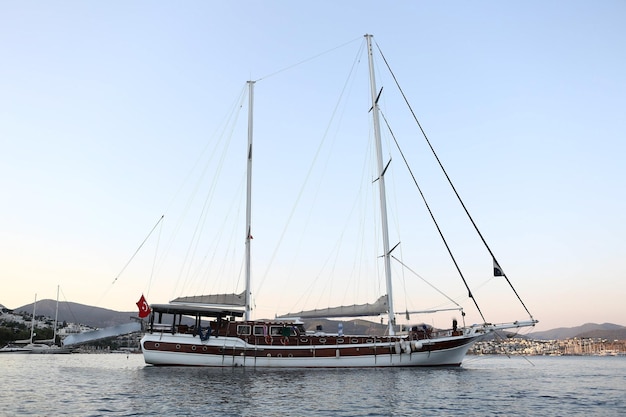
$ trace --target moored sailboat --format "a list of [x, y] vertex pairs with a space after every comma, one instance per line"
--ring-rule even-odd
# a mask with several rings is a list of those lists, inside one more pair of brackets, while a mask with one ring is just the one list
[[[53, 335], [51, 339], [45, 340], [35, 340], [25, 346], [30, 349], [30, 353], [37, 354], [68, 354], [72, 353], [72, 349], [65, 346], [60, 346], [56, 343], [58, 319], [59, 291], [59, 286], [57, 286], [57, 294], [55, 312], [55, 316], [53, 324]], [[33, 336], [31, 333], [31, 341]]]
[[[369, 65], [371, 101], [378, 175], [377, 179], [382, 237], [386, 293], [374, 303], [305, 311], [283, 315], [273, 320], [252, 320], [250, 316], [251, 307], [250, 272], [251, 219], [250, 208], [251, 190], [253, 81], [249, 81], [248, 176], [246, 222], [246, 290], [242, 293], [178, 298], [167, 304], [152, 304], [146, 333], [140, 342], [146, 363], [156, 365], [287, 367], [386, 367], [453, 366], [460, 365], [467, 351], [475, 341], [494, 331], [532, 326], [537, 322], [531, 315], [529, 320], [498, 324], [485, 323], [459, 327], [455, 320], [449, 329], [436, 329], [428, 325], [409, 325], [399, 332], [396, 325], [391, 273], [391, 252], [388, 235], [385, 178], [386, 167], [383, 163], [377, 89], [374, 74], [371, 35], [366, 35]], [[319, 317], [357, 317], [387, 315], [389, 324], [385, 335], [351, 335], [340, 333], [307, 332], [301, 320]]]
[[22, 354], [31, 353], [31, 349], [25, 347], [21, 345], [18, 345], [14, 343], [9, 343], [1, 348], [0, 349], [0, 353], [10, 353], [17, 354], [21, 353]]

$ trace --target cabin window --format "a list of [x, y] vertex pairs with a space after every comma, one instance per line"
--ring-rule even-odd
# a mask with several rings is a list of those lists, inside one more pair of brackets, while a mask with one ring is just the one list
[[254, 335], [257, 336], [264, 336], [266, 333], [265, 326], [259, 325], [255, 325], [254, 328]]
[[251, 326], [249, 325], [238, 325], [237, 328], [237, 334], [240, 335], [250, 335], [251, 333]]
[[297, 333], [294, 327], [290, 326], [271, 326], [270, 329], [270, 335], [273, 336], [284, 336], [284, 337], [297, 335]]

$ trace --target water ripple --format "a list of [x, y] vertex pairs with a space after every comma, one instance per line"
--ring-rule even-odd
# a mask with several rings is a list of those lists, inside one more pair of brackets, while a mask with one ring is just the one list
[[190, 416], [213, 415], [238, 417], [299, 415], [314, 416], [487, 416], [517, 416], [540, 415], [545, 416], [626, 415], [626, 401], [623, 394], [626, 383], [626, 358], [585, 358], [581, 357], [533, 358], [534, 366], [519, 358], [492, 357], [479, 359], [471, 356], [462, 368], [429, 369], [277, 370], [185, 368], [161, 368], [144, 365], [141, 355], [96, 355], [0, 355], [0, 367], [4, 383], [0, 395], [0, 416]]

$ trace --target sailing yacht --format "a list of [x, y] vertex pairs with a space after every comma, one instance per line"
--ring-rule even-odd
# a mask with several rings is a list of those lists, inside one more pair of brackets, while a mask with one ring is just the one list
[[43, 340], [33, 340], [35, 316], [34, 317], [35, 307], [33, 309], [33, 323], [31, 329], [31, 335], [30, 342], [25, 345], [24, 348], [29, 350], [29, 353], [38, 354], [67, 354], [72, 353], [72, 349], [68, 347], [56, 345], [56, 341], [58, 317], [59, 291], [59, 287], [57, 287], [57, 294], [55, 316], [53, 327], [53, 336], [51, 339]]
[[[500, 330], [533, 326], [538, 322], [528, 313], [530, 319], [499, 324], [484, 323], [459, 326], [455, 319], [449, 329], [438, 329], [426, 324], [407, 325], [398, 330], [392, 294], [391, 253], [387, 228], [387, 214], [385, 180], [386, 167], [383, 162], [378, 101], [379, 94], [374, 74], [372, 35], [365, 35], [367, 45], [370, 81], [371, 105], [377, 161], [379, 203], [386, 288], [387, 293], [373, 303], [289, 313], [271, 320], [252, 320], [251, 315], [250, 265], [251, 225], [250, 200], [251, 190], [253, 81], [248, 82], [249, 93], [247, 162], [248, 168], [246, 224], [246, 287], [243, 293], [180, 297], [166, 304], [152, 304], [141, 346], [146, 363], [159, 366], [187, 366], [281, 368], [295, 367], [318, 368], [459, 366], [472, 344], [487, 335]], [[321, 317], [329, 318], [369, 317], [386, 315], [389, 321], [385, 335], [373, 335], [314, 332], [306, 331], [303, 320]], [[493, 257], [498, 274], [504, 275]]]
[[32, 348], [24, 346], [29, 343], [30, 339], [29, 340], [15, 341], [8, 343], [0, 349], [0, 353], [7, 353], [22, 354], [31, 353]]

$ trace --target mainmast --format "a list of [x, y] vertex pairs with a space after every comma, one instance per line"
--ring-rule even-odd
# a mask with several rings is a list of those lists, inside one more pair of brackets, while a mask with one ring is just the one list
[[37, 298], [37, 294], [35, 294], [35, 299], [33, 308], [33, 312], [31, 324], [31, 330], [29, 343], [33, 343], [34, 333], [35, 324], [36, 308]]
[[56, 345], [57, 324], [58, 322], [58, 312], [59, 294], [59, 290], [60, 286], [58, 284], [57, 286], [57, 293], [56, 302], [55, 317], [54, 322], [53, 337], [53, 341], [52, 343]]
[[380, 131], [379, 114], [377, 99], [378, 92], [376, 86], [374, 68], [372, 45], [372, 35], [366, 34], [369, 63], [370, 85], [372, 101], [372, 110], [377, 161], [379, 192], [381, 216], [384, 257], [384, 265], [388, 303], [388, 327], [389, 335], [394, 335], [395, 315], [393, 305], [389, 242], [387, 213], [385, 183], [384, 176], [384, 168], [382, 154], [382, 148]]
[[250, 320], [251, 302], [251, 267], [250, 263], [251, 253], [251, 197], [252, 175], [252, 151], [253, 129], [253, 99], [254, 85], [255, 81], [248, 81], [249, 96], [248, 115], [248, 136], [247, 159], [247, 182], [246, 205], [246, 216], [245, 271], [245, 320]]

